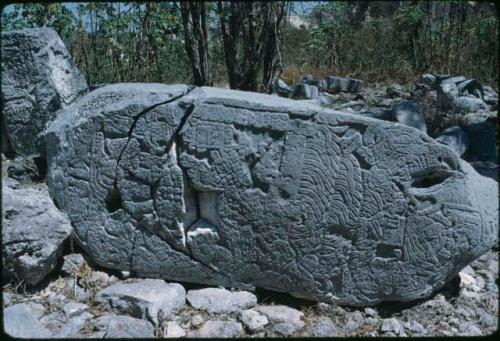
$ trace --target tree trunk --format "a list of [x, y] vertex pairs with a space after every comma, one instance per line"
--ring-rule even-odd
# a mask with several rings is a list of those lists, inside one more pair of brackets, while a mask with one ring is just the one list
[[183, 27], [185, 43], [185, 48], [192, 67], [193, 77], [195, 85], [200, 86], [207, 85], [212, 86], [213, 84], [209, 63], [208, 38], [208, 22], [209, 8], [210, 4], [206, 2], [189, 2], [181, 1], [180, 5]]

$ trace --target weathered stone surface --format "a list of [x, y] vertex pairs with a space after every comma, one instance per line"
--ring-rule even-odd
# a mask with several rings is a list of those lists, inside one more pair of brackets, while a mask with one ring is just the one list
[[18, 181], [21, 183], [31, 183], [41, 181], [45, 175], [44, 172], [45, 163], [41, 157], [33, 155], [25, 157], [16, 157], [12, 159], [8, 159], [4, 162], [6, 163], [7, 174], [9, 177]]
[[383, 120], [389, 121], [393, 121], [394, 117], [393, 113], [391, 109], [383, 109], [378, 108], [374, 109], [370, 109], [359, 112], [358, 114], [367, 117]]
[[194, 315], [193, 315], [190, 321], [192, 326], [195, 327], [201, 326], [205, 321], [205, 319], [200, 314], [196, 314]]
[[239, 317], [241, 322], [247, 327], [249, 331], [254, 332], [260, 330], [269, 323], [267, 317], [252, 309], [247, 309], [249, 310], [244, 310], [240, 312], [240, 316]]
[[30, 29], [1, 32], [2, 52], [2, 72], [1, 76], [3, 111], [6, 132], [2, 130], [2, 136], [6, 133], [14, 152], [21, 155], [30, 155], [41, 151], [42, 139], [40, 135], [43, 131], [47, 122], [54, 118], [56, 111], [67, 106], [80, 95], [87, 91], [87, 83], [72, 61], [62, 41], [54, 30], [47, 28], [36, 28]]
[[183, 328], [179, 326], [179, 324], [173, 321], [169, 321], [168, 323], [167, 321], [164, 331], [164, 337], [167, 338], [180, 338], [186, 336], [186, 332]]
[[458, 87], [455, 82], [447, 81], [442, 83], [437, 87], [438, 102], [440, 109], [445, 110], [453, 110], [458, 113], [468, 113], [486, 109], [486, 105], [484, 101], [480, 98], [471, 95], [469, 96], [460, 96]]
[[78, 314], [69, 318], [67, 323], [58, 330], [53, 336], [53, 337], [57, 339], [62, 338], [76, 338], [89, 337], [86, 335], [82, 335], [82, 331], [86, 326], [92, 318], [92, 315], [87, 312], [83, 311]]
[[36, 317], [32, 309], [26, 304], [16, 304], [3, 310], [3, 314], [4, 331], [13, 338], [48, 338], [50, 334]]
[[97, 319], [95, 323], [97, 329], [105, 332], [102, 338], [154, 338], [154, 327], [150, 322], [132, 317], [119, 315], [105, 315]]
[[212, 321], [208, 321], [198, 330], [188, 335], [188, 337], [209, 338], [232, 338], [239, 337], [245, 334], [241, 323], [234, 321], [224, 321], [214, 320]]
[[393, 84], [389, 86], [386, 89], [387, 96], [391, 98], [400, 97], [404, 97], [405, 95], [405, 94], [402, 90], [401, 86], [397, 84]]
[[410, 300], [427, 296], [495, 243], [498, 229], [498, 193], [492, 180], [483, 178], [449, 149], [417, 130], [406, 126], [339, 112], [275, 96], [213, 88], [198, 88], [190, 92], [183, 86], [122, 85], [100, 87], [61, 113], [48, 129], [48, 182], [57, 203], [70, 216], [80, 245], [101, 265], [132, 272], [137, 275], [241, 288], [256, 286], [288, 292], [300, 297], [368, 306], [384, 300]]
[[73, 253], [75, 254], [70, 254], [63, 257], [64, 261], [62, 266], [61, 271], [69, 275], [77, 273], [81, 268], [82, 267], [87, 264], [86, 260], [84, 259], [83, 255], [82, 255], [78, 253]]
[[484, 94], [483, 99], [487, 104], [496, 106], [498, 103], [498, 95], [496, 91], [492, 88], [488, 86], [484, 86], [483, 88]]
[[[267, 317], [269, 321], [275, 324], [281, 324], [281, 334], [285, 334], [289, 335], [303, 328], [305, 324], [304, 319], [304, 314], [297, 310], [286, 306], [280, 305], [258, 305], [253, 309], [263, 314]], [[286, 333], [285, 330], [289, 332], [290, 333]]]
[[444, 84], [447, 83], [452, 83], [457, 84], [466, 80], [467, 79], [463, 76], [459, 76], [443, 75], [433, 75], [436, 77], [436, 81], [438, 85]]
[[498, 182], [499, 168], [499, 167], [498, 163], [491, 161], [471, 161], [470, 163], [475, 170], [480, 174], [486, 177], [489, 177], [493, 179]]
[[469, 144], [469, 139], [465, 130], [458, 126], [455, 126], [445, 129], [435, 140], [447, 146], [457, 153], [458, 157], [459, 156], [463, 155], [468, 148]]
[[186, 297], [185, 289], [180, 284], [174, 283], [167, 283], [162, 280], [152, 279], [143, 279], [133, 282], [127, 281], [123, 282], [119, 282], [102, 290], [96, 295], [96, 299], [103, 304], [118, 313], [132, 316], [137, 318], [148, 319], [156, 325], [160, 319], [168, 319], [176, 310], [185, 305]]
[[294, 86], [293, 94], [292, 97], [295, 98], [315, 99], [318, 98], [318, 87], [314, 85], [302, 84], [298, 84]]
[[496, 143], [496, 137], [497, 131], [496, 127], [492, 124], [488, 122], [482, 122], [484, 123], [479, 123], [467, 125], [463, 127], [469, 137], [470, 142], [469, 151], [471, 155], [475, 158], [480, 161], [489, 161], [496, 162], [498, 159], [498, 153]]
[[330, 318], [322, 317], [316, 322], [312, 328], [312, 336], [323, 337], [331, 337], [338, 336], [339, 332], [337, 327]]
[[396, 318], [386, 318], [388, 319], [384, 319], [381, 327], [381, 331], [384, 332], [392, 332], [398, 335], [404, 331], [404, 328], [399, 322]]
[[205, 289], [189, 290], [187, 294], [187, 301], [196, 309], [200, 309], [205, 310], [210, 313], [221, 313], [228, 314], [240, 310], [249, 308], [257, 304], [257, 299], [255, 295], [251, 293], [243, 291], [238, 291], [232, 292], [222, 288], [203, 288]]
[[328, 76], [326, 79], [328, 87], [328, 89], [337, 92], [348, 92], [357, 93], [362, 91], [364, 83], [360, 80], [341, 77], [332, 76]]
[[69, 319], [76, 316], [81, 314], [87, 310], [88, 309], [88, 305], [87, 304], [68, 302], [70, 303], [65, 304], [63, 308], [65, 314], [68, 319]]
[[[482, 99], [484, 95], [484, 90], [481, 84], [477, 80], [473, 79], [470, 79], [457, 83], [457, 87], [459, 95], [465, 95], [466, 93], [471, 94], [477, 97]], [[479, 91], [479, 96], [477, 96], [477, 95]]]
[[7, 186], [3, 186], [2, 193], [2, 232], [3, 272], [6, 277], [16, 277], [29, 285], [34, 285], [38, 283], [55, 268], [59, 256], [65, 241], [70, 235], [72, 228], [67, 217], [56, 208], [49, 195], [47, 188], [43, 183], [34, 187], [13, 189]]
[[437, 79], [436, 76], [435, 76], [431, 74], [422, 74], [420, 78], [420, 82], [429, 86], [433, 87], [435, 84]]
[[408, 101], [401, 101], [394, 104], [392, 109], [394, 117], [394, 121], [426, 132], [427, 130], [426, 124], [423, 116], [419, 109], [418, 105], [416, 103]]
[[279, 96], [286, 97], [288, 97], [287, 98], [291, 96], [293, 92], [293, 89], [289, 86], [282, 80], [281, 79], [277, 79], [276, 81], [275, 88], [276, 92]]

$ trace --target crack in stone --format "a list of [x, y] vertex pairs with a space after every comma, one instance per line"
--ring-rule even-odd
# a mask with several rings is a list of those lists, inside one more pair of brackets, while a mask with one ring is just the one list
[[[128, 133], [128, 139], [125, 145], [120, 152], [116, 163], [115, 170], [115, 174], [113, 183], [113, 187], [116, 189], [117, 182], [117, 178], [116, 174], [117, 174], [119, 165], [124, 152], [126, 149], [131, 139], [133, 131], [139, 119], [144, 115], [158, 107], [166, 104], [174, 102], [189, 94], [194, 88], [194, 87], [187, 89], [187, 92], [177, 96], [175, 96], [167, 100], [153, 105], [146, 108], [136, 115], [133, 119], [133, 121]], [[191, 113], [187, 113], [183, 116], [189, 115]], [[173, 135], [174, 136], [178, 131], [176, 130]], [[184, 121], [181, 119], [181, 123]]]

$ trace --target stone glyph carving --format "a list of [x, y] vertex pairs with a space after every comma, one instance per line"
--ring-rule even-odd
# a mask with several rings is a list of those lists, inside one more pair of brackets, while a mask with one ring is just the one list
[[3, 110], [2, 137], [2, 152], [13, 152], [25, 156], [43, 151], [43, 138], [41, 134], [45, 128], [46, 123], [55, 117], [56, 111], [67, 106], [79, 96], [87, 91], [87, 84], [83, 76], [72, 61], [64, 44], [56, 32], [49, 28], [34, 28], [28, 29], [2, 32], [1, 38], [2, 60], [2, 69], [1, 76]]
[[152, 277], [242, 288], [258, 286], [307, 298], [356, 305], [370, 305], [386, 300], [411, 300], [430, 295], [472, 260], [488, 250], [496, 241], [498, 229], [498, 195], [496, 183], [479, 175], [452, 151], [416, 129], [374, 119], [342, 113], [274, 96], [205, 87], [192, 89], [182, 85], [136, 84], [115, 84], [97, 89], [64, 110], [47, 130], [48, 184], [59, 207], [68, 214], [80, 244], [101, 265], [133, 273], [141, 277]]

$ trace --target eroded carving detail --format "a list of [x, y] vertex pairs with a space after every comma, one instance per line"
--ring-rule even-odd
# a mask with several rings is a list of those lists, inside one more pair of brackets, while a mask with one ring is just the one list
[[[121, 133], [131, 126], [131, 120], [119, 122], [107, 110], [80, 126], [68, 125], [62, 142], [54, 142], [53, 160], [63, 159], [65, 163], [52, 162], [49, 174], [52, 180], [63, 179], [68, 185], [58, 185], [51, 181], [53, 190], [62, 189], [56, 199], [70, 215], [82, 242], [102, 264], [119, 268], [130, 267], [140, 275], [240, 287], [255, 285], [320, 300], [331, 300], [358, 305], [372, 304], [385, 300], [410, 300], [428, 295], [473, 259], [490, 248], [497, 238], [498, 196], [491, 180], [481, 177], [450, 150], [414, 129], [372, 119], [362, 118], [261, 95], [200, 87], [177, 99], [155, 107], [137, 118], [129, 135]], [[99, 227], [91, 226], [81, 218], [95, 210], [89, 221], [102, 223]], [[106, 133], [108, 123], [119, 128]], [[54, 126], [52, 137], [63, 134]], [[126, 112], [139, 111], [131, 106], [121, 110]], [[91, 151], [92, 159], [79, 157]], [[63, 141], [74, 147], [65, 149]], [[93, 242], [105, 249], [96, 250]], [[95, 229], [105, 229], [105, 235]], [[68, 169], [66, 177], [60, 172]]]

